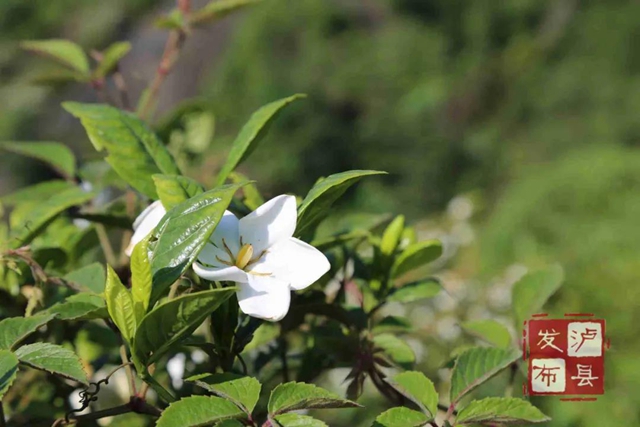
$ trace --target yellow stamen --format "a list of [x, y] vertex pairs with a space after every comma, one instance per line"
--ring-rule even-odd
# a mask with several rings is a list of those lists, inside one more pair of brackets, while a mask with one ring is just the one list
[[244, 244], [241, 248], [237, 256], [235, 265], [240, 269], [244, 269], [251, 260], [253, 256], [253, 246], [250, 244]]

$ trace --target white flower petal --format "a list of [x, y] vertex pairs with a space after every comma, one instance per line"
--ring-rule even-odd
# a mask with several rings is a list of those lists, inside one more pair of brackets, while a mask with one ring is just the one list
[[278, 279], [287, 282], [292, 290], [301, 290], [306, 288], [315, 282], [330, 269], [330, 263], [324, 254], [314, 247], [296, 238], [290, 238], [271, 247], [263, 257], [254, 265], [250, 267], [252, 271], [263, 273], [270, 273]]
[[239, 229], [239, 221], [233, 213], [229, 211], [225, 211], [220, 221], [210, 239], [218, 248], [224, 250], [222, 240], [225, 242], [233, 254], [237, 254], [240, 248]]
[[136, 219], [133, 224], [134, 233], [127, 248], [126, 247], [125, 254], [130, 257], [136, 244], [145, 238], [158, 224], [162, 218], [167, 213], [160, 201], [156, 201], [143, 210], [141, 214]]
[[222, 268], [214, 267], [207, 267], [197, 262], [193, 262], [192, 268], [197, 275], [207, 280], [214, 281], [230, 281], [242, 283], [248, 282], [247, 273], [235, 266], [231, 266]]
[[283, 241], [293, 236], [296, 227], [297, 215], [296, 200], [294, 196], [280, 195], [268, 201], [251, 213], [240, 220], [239, 223], [240, 234], [243, 238], [243, 243], [249, 243], [253, 245], [255, 254], [257, 254], [278, 242]]
[[278, 321], [285, 317], [289, 309], [291, 293], [287, 283], [270, 276], [261, 276], [248, 274], [249, 282], [239, 284], [240, 288], [237, 293], [240, 309], [247, 315], [269, 321]]

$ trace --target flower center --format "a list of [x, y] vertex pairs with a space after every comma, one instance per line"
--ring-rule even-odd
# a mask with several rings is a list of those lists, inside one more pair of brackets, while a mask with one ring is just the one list
[[251, 260], [253, 256], [253, 252], [254, 252], [252, 244], [244, 244], [241, 248], [236, 257], [235, 264], [238, 268], [243, 269], [248, 265]]
[[[216, 259], [221, 263], [228, 266], [234, 266], [246, 271], [248, 267], [257, 262], [267, 253], [267, 250], [263, 250], [258, 256], [254, 257], [254, 249], [252, 244], [243, 244], [242, 237], [240, 240], [241, 248], [235, 256], [227, 244], [224, 238], [222, 240], [223, 249], [229, 257], [229, 260], [224, 260], [217, 256]], [[253, 273], [251, 274], [264, 275], [268, 275], [271, 273]], [[218, 247], [215, 243], [214, 246]]]

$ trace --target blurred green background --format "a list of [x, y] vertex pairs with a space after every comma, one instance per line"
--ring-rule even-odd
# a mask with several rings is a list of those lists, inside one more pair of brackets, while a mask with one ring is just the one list
[[[191, 156], [192, 175], [207, 181], [218, 168], [238, 128], [258, 106], [296, 92], [308, 93], [309, 98], [290, 108], [272, 128], [268, 138], [243, 167], [267, 196], [289, 191], [304, 195], [319, 176], [357, 168], [387, 170], [390, 176], [361, 185], [341, 208], [406, 214], [425, 233], [442, 232], [453, 240], [456, 251], [443, 273], [455, 307], [445, 310], [441, 299], [417, 309], [436, 325], [416, 324], [425, 344], [420, 367], [436, 380], [444, 358], [435, 345], [452, 349], [462, 338], [439, 327], [451, 312], [465, 319], [503, 315], [506, 308], [495, 302], [509, 294], [509, 277], [524, 267], [535, 268], [558, 261], [565, 268], [566, 284], [548, 305], [552, 313], [591, 312], [606, 319], [612, 346], [607, 355], [606, 394], [595, 402], [569, 403], [550, 398], [536, 400], [554, 420], [549, 426], [640, 426], [640, 288], [637, 281], [640, 264], [640, 120], [640, 49], [635, 42], [640, 35], [640, 3], [632, 0], [472, 0], [265, 0], [264, 4], [223, 21], [216, 30], [195, 32], [187, 43], [181, 64], [163, 88], [156, 124], [166, 140], [177, 146], [181, 135], [171, 131], [167, 114], [185, 98], [197, 96], [199, 108], [215, 119], [215, 136], [211, 138], [213, 121], [207, 121], [206, 155]], [[122, 64], [134, 100], [157, 63], [167, 33], [151, 29], [155, 17], [171, 8], [172, 3], [147, 0], [3, 0], [0, 4], [0, 140], [58, 140], [68, 143], [85, 161], [96, 157], [78, 125], [58, 107], [62, 99], [95, 100], [90, 89], [74, 85], [34, 85], [34, 78], [50, 71], [49, 63], [18, 50], [19, 40], [68, 37], [88, 49], [101, 49], [116, 40], [130, 40], [135, 48]], [[37, 164], [3, 153], [0, 162], [0, 195], [52, 175]], [[464, 293], [483, 304], [457, 304]], [[351, 425], [369, 425], [355, 417]]]

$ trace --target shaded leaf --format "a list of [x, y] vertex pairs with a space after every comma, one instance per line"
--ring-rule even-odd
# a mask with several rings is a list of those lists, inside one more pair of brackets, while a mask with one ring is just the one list
[[511, 346], [511, 336], [508, 329], [505, 326], [494, 320], [488, 319], [471, 321], [462, 323], [462, 328], [469, 333], [480, 338], [489, 343], [495, 346], [505, 348]]
[[134, 188], [153, 199], [158, 198], [152, 178], [153, 174], [161, 173], [168, 174], [180, 174], [178, 167], [166, 148], [153, 132], [148, 128], [144, 122], [132, 114], [104, 104], [85, 104], [73, 102], [64, 102], [63, 107], [74, 116], [79, 118], [96, 150], [101, 151], [105, 149], [108, 153], [106, 160], [121, 177]]
[[392, 302], [408, 303], [434, 297], [442, 290], [442, 286], [439, 280], [435, 278], [429, 278], [410, 283], [393, 289], [388, 296], [387, 301]]
[[63, 301], [52, 306], [40, 313], [43, 314], [49, 314], [56, 315], [58, 320], [88, 320], [108, 317], [108, 312], [106, 306], [105, 300], [102, 296], [90, 293], [79, 293], [68, 297]]
[[63, 144], [55, 142], [16, 142], [11, 141], [0, 143], [0, 148], [14, 153], [33, 158], [44, 162], [50, 165], [63, 176], [67, 178], [73, 178], [76, 170], [76, 164], [74, 154], [68, 147]]
[[269, 414], [273, 416], [287, 412], [303, 409], [342, 408], [353, 407], [360, 407], [357, 403], [344, 399], [337, 395], [312, 384], [289, 382], [277, 386], [271, 393], [268, 405]]
[[107, 278], [105, 288], [105, 299], [109, 315], [128, 343], [131, 344], [136, 331], [136, 325], [137, 325], [132, 296], [122, 283], [117, 275], [111, 267], [107, 265]]
[[170, 404], [168, 408], [163, 411], [155, 426], [160, 427], [197, 427], [213, 425], [218, 422], [243, 416], [244, 414], [238, 407], [231, 402], [221, 398], [213, 396], [190, 396]]
[[434, 239], [420, 242], [409, 245], [396, 259], [391, 270], [391, 274], [394, 278], [399, 277], [410, 271], [423, 266], [439, 258], [442, 254], [442, 243], [438, 240]]
[[165, 175], [157, 174], [152, 177], [159, 197], [165, 209], [169, 210], [181, 203], [191, 198], [204, 192], [202, 186], [196, 181], [190, 178], [178, 175]]
[[[244, 197], [243, 200], [244, 204], [252, 211], [253, 211], [263, 204], [265, 203], [265, 201], [258, 189], [256, 183], [251, 183], [243, 187], [242, 193]], [[236, 184], [245, 182], [249, 181], [247, 177], [237, 172], [233, 172], [229, 175], [229, 179]]]
[[514, 398], [489, 397], [484, 399], [472, 401], [458, 413], [456, 420], [456, 424], [492, 423], [503, 425], [508, 425], [538, 423], [549, 421], [551, 420], [538, 409], [525, 400]]
[[60, 346], [48, 343], [35, 343], [20, 347], [15, 353], [20, 362], [37, 369], [43, 370], [70, 379], [80, 382], [86, 385], [88, 384], [87, 376], [77, 355], [70, 350]]
[[372, 328], [372, 332], [374, 335], [381, 334], [387, 332], [407, 332], [413, 329], [413, 325], [411, 323], [408, 319], [402, 317], [392, 316], [387, 316], [379, 322]]
[[512, 302], [516, 325], [517, 330], [521, 329], [525, 320], [526, 320], [533, 314], [539, 312], [547, 301], [560, 287], [564, 279], [564, 274], [562, 269], [559, 265], [555, 265], [548, 268], [532, 272], [527, 274], [514, 284], [512, 292]]
[[40, 327], [46, 324], [54, 318], [56, 314], [40, 314], [29, 317], [17, 317], [7, 318], [1, 321], [0, 322], [0, 349], [12, 350], [25, 338], [32, 333], [33, 333]]
[[112, 73], [117, 68], [119, 61], [131, 50], [131, 43], [127, 42], [117, 42], [112, 44], [102, 52], [102, 57], [94, 72], [95, 77], [99, 78], [103, 78]]
[[0, 401], [11, 385], [17, 376], [18, 368], [18, 359], [15, 354], [10, 351], [6, 350], [0, 350]]
[[231, 401], [249, 414], [253, 411], [260, 395], [261, 385], [259, 381], [252, 377], [244, 376], [231, 373], [223, 373], [219, 374], [203, 374], [190, 377], [185, 380], [192, 382], [218, 396]]
[[314, 418], [310, 416], [293, 413], [287, 413], [276, 416], [275, 419], [282, 427], [328, 427], [328, 425], [322, 421]]
[[5, 206], [12, 206], [21, 203], [38, 202], [55, 194], [71, 188], [75, 188], [75, 184], [62, 180], [51, 180], [49, 181], [45, 181], [20, 189], [14, 192], [1, 197], [0, 200]]
[[104, 292], [106, 277], [105, 270], [102, 264], [96, 262], [71, 272], [64, 276], [65, 280], [81, 285], [88, 290], [98, 294]]
[[74, 70], [83, 76], [88, 76], [89, 72], [89, 63], [86, 55], [80, 46], [68, 40], [58, 39], [49, 39], [51, 40], [31, 41], [24, 41], [19, 45], [24, 49], [34, 53], [49, 57], [57, 62]]
[[437, 413], [438, 394], [432, 381], [426, 377], [423, 373], [415, 371], [407, 371], [396, 375], [390, 383], [396, 390], [419, 406], [422, 411], [429, 416], [429, 419], [434, 419]]
[[264, 0], [215, 0], [212, 1], [202, 8], [192, 13], [189, 20], [191, 23], [196, 25], [210, 23], [220, 19], [244, 7], [259, 3]]
[[373, 337], [373, 341], [376, 347], [380, 349], [394, 362], [398, 365], [409, 370], [415, 361], [415, 354], [409, 345], [404, 341], [392, 334], [388, 333], [384, 333]]
[[374, 422], [373, 427], [420, 427], [425, 425], [429, 420], [427, 416], [417, 411], [402, 407], [396, 407], [388, 410], [379, 415]]

